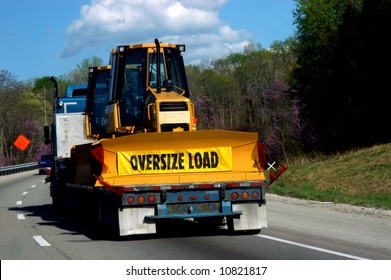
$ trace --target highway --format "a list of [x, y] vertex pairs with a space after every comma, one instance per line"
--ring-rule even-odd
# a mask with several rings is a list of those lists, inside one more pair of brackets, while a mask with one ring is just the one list
[[391, 260], [391, 216], [378, 216], [332, 210], [327, 207], [314, 207], [313, 203], [306, 204], [290, 203], [275, 198], [267, 201], [269, 227], [257, 235], [230, 235], [226, 229], [209, 229], [204, 226], [187, 221], [172, 222], [159, 226], [159, 232], [155, 235], [126, 238], [116, 238], [108, 232], [103, 232], [94, 226], [82, 213], [75, 215], [60, 214], [52, 208], [49, 192], [49, 184], [44, 183], [45, 175], [39, 175], [37, 170], [0, 177], [0, 260], [7, 260], [216, 260], [358, 260], [362, 259]]

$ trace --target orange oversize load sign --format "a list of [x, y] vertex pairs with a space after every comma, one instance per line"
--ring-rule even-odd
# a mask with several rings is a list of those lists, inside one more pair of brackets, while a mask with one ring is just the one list
[[182, 150], [178, 149], [172, 150], [155, 150], [128, 152], [118, 152], [117, 157], [118, 173], [121, 177], [122, 175], [145, 174], [170, 173], [199, 172], [205, 172], [228, 171], [232, 171], [232, 152], [231, 147], [216, 147], [214, 148], [192, 149], [186, 149]]
[[13, 144], [19, 149], [22, 151], [23, 151], [27, 148], [31, 141], [28, 138], [21, 134], [22, 135], [19, 135]]

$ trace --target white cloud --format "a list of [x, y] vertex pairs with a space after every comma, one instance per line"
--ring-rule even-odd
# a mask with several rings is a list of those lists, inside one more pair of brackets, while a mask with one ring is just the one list
[[252, 36], [244, 30], [234, 30], [219, 19], [219, 10], [226, 4], [227, 0], [147, 0], [92, 0], [91, 4], [83, 6], [80, 11], [80, 18], [72, 22], [66, 33], [66, 44], [61, 56], [66, 57], [73, 56], [85, 50], [96, 50], [110, 49], [118, 44], [128, 44], [146, 42], [152, 42], [157, 37], [161, 41], [186, 44], [187, 53], [185, 54], [187, 63], [196, 63], [204, 59], [218, 58], [228, 54], [233, 51], [241, 51]]

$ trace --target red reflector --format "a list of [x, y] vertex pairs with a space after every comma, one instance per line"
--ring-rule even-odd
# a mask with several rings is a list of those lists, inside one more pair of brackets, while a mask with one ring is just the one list
[[148, 202], [150, 203], [154, 203], [156, 199], [154, 195], [150, 195], [148, 198]]
[[182, 201], [183, 200], [183, 196], [181, 195], [178, 196], [178, 201]]
[[209, 200], [209, 198], [210, 198], [208, 194], [205, 194], [204, 196], [205, 200]]
[[137, 202], [141, 204], [145, 202], [145, 198], [143, 196], [139, 196], [137, 199]]
[[226, 187], [239, 187], [240, 185], [240, 183], [231, 183], [226, 185], [228, 186]]
[[130, 204], [133, 204], [135, 201], [134, 197], [130, 196], [127, 198], [127, 202]]
[[234, 200], [238, 199], [239, 196], [237, 192], [233, 192], [231, 195], [231, 198]]
[[185, 189], [186, 187], [182, 185], [178, 186], [173, 185], [172, 187], [171, 185], [171, 189], [175, 190], [176, 189]]
[[197, 196], [196, 195], [192, 195], [191, 198], [191, 200], [197, 200]]
[[255, 191], [253, 193], [252, 191], [251, 197], [254, 199], [258, 199], [259, 197], [259, 193]]
[[212, 184], [200, 184], [195, 186], [197, 187], [196, 188], [202, 189], [209, 188], [214, 188], [214, 185]]

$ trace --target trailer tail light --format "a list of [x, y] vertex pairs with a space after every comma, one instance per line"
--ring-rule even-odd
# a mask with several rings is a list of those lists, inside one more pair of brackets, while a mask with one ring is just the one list
[[191, 200], [194, 200], [192, 201], [197, 200], [197, 196], [196, 195], [192, 195], [191, 198]]
[[248, 192], [244, 192], [241, 194], [241, 198], [244, 199], [248, 199], [249, 195]]
[[177, 201], [183, 201], [183, 199], [184, 199], [182, 195], [179, 195], [177, 199], [179, 200]]
[[211, 197], [207, 194], [205, 194], [204, 197], [205, 200], [209, 200], [210, 198]]
[[135, 202], [135, 198], [133, 196], [129, 196], [127, 199], [127, 201], [129, 204], [133, 204]]
[[157, 200], [156, 199], [154, 195], [150, 195], [149, 197], [148, 195], [148, 201], [149, 203], [153, 203]]
[[228, 195], [226, 199], [224, 197], [224, 200], [237, 201], [235, 202], [242, 201], [257, 201], [261, 200], [262, 190], [258, 188], [239, 188], [241, 189], [229, 190], [228, 191]]
[[128, 205], [132, 205], [134, 206], [143, 204], [144, 205], [150, 205], [160, 203], [161, 201], [159, 194], [150, 192], [151, 193], [129, 193], [124, 195], [123, 200], [123, 204], [124, 206]]
[[139, 204], [143, 204], [145, 202], [145, 198], [143, 196], [139, 196], [137, 199], [137, 201]]

